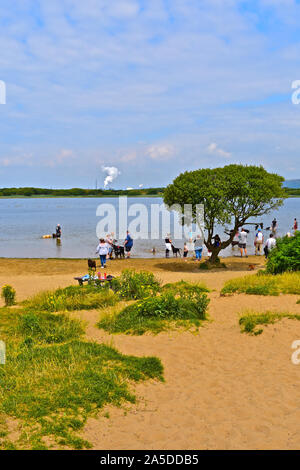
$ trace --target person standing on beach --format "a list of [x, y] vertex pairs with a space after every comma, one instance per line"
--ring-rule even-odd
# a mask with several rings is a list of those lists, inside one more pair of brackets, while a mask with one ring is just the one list
[[170, 238], [170, 234], [168, 234], [165, 239], [165, 254], [166, 258], [169, 258], [169, 255], [172, 249], [172, 240]]
[[238, 245], [240, 249], [241, 254], [241, 258], [243, 255], [243, 250], [246, 257], [248, 257], [247, 252], [247, 233], [244, 228], [242, 228], [240, 233], [239, 234], [239, 243]]
[[112, 255], [113, 249], [112, 244], [113, 246], [113, 234], [107, 234], [106, 237], [105, 242], [107, 243], [108, 247], [108, 253], [107, 258], [108, 258], [112, 259]]
[[109, 251], [108, 249], [108, 245], [102, 237], [99, 241], [99, 243], [96, 249], [96, 254], [98, 254], [100, 258], [101, 267], [102, 269], [106, 267], [106, 259]]
[[256, 232], [255, 243], [255, 255], [261, 255], [262, 253], [262, 248], [264, 240], [264, 237], [262, 232], [260, 228], [259, 227], [257, 234]]
[[270, 252], [276, 245], [276, 240], [273, 235], [273, 233], [271, 233], [268, 239], [264, 248], [265, 257], [267, 258]]
[[194, 249], [196, 257], [196, 262], [197, 260], [201, 261], [203, 248], [203, 238], [202, 238], [199, 233], [194, 241]]
[[126, 233], [127, 233], [124, 243], [125, 249], [127, 255], [128, 260], [130, 257], [130, 253], [133, 246], [133, 240], [129, 233], [128, 229]]
[[184, 259], [185, 257], [185, 261], [187, 261], [187, 258], [189, 250], [187, 244], [188, 243], [184, 243], [183, 254]]

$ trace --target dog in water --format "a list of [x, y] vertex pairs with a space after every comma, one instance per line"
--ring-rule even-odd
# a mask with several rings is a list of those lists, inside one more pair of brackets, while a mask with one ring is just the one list
[[88, 259], [88, 268], [94, 270], [96, 270], [96, 261], [91, 259]]
[[175, 257], [177, 258], [178, 253], [181, 258], [181, 250], [180, 248], [176, 248], [172, 243], [171, 247], [172, 247], [173, 256], [177, 256]]

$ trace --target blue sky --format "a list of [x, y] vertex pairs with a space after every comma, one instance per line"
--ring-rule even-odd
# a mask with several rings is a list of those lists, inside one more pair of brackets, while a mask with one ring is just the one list
[[291, 104], [292, 82], [300, 78], [300, 2], [295, 0], [50, 0], [0, 0], [0, 78], [7, 86], [6, 105], [0, 104], [0, 186], [94, 187], [96, 178], [103, 187], [103, 166], [116, 166], [120, 172], [113, 187], [161, 186], [167, 184], [182, 171], [235, 163], [262, 164], [270, 171], [278, 172], [288, 179], [300, 177], [300, 105]]

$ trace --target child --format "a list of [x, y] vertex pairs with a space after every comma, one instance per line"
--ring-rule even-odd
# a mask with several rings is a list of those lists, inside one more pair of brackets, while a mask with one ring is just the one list
[[184, 243], [183, 256], [185, 259], [185, 261], [187, 261], [188, 251], [189, 251], [188, 248], [187, 243]]
[[101, 269], [102, 268], [106, 267], [106, 259], [109, 251], [108, 249], [108, 245], [103, 238], [101, 238], [96, 250], [96, 254], [98, 254], [100, 258], [101, 265]]

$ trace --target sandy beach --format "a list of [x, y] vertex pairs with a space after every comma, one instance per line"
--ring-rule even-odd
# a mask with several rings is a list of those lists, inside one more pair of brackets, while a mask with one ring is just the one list
[[[108, 263], [107, 272], [117, 276], [126, 267], [153, 271], [163, 283], [177, 281], [182, 279], [194, 282], [205, 282], [210, 289], [209, 321], [205, 323], [198, 334], [177, 331], [143, 336], [109, 335], [95, 326], [101, 315], [98, 311], [85, 311], [75, 314], [87, 322], [86, 336], [93, 341], [114, 344], [122, 353], [138, 355], [154, 355], [160, 358], [164, 366], [165, 383], [149, 382], [137, 386], [138, 404], [119, 408], [108, 407], [95, 418], [90, 418], [82, 435], [92, 443], [95, 449], [294, 449], [300, 448], [300, 413], [299, 390], [300, 367], [291, 363], [291, 343], [300, 337], [300, 322], [288, 320], [264, 327], [264, 333], [257, 337], [241, 334], [238, 320], [241, 312], [250, 309], [260, 312], [267, 310], [284, 311], [300, 314], [300, 305], [295, 304], [299, 297], [292, 295], [281, 295], [277, 297], [249, 295], [220, 296], [220, 290], [226, 280], [256, 272], [265, 264], [263, 258], [249, 257], [248, 259], [226, 258], [227, 270], [200, 271], [196, 263], [190, 260], [186, 263], [178, 259], [139, 259], [112, 261]], [[86, 274], [87, 260], [69, 260], [55, 259], [41, 260], [19, 259], [0, 259], [0, 285], [8, 283], [16, 289], [18, 301], [22, 300], [40, 291], [75, 284], [74, 276]], [[249, 264], [255, 264], [255, 271], [249, 271]], [[103, 415], [108, 411], [109, 419]]]

